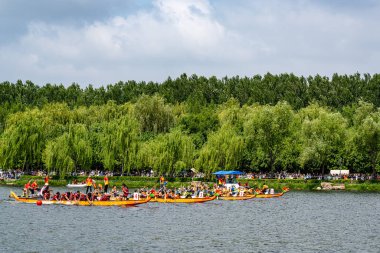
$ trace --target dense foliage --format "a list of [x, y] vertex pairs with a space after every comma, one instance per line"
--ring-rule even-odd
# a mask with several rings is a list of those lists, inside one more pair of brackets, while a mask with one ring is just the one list
[[5, 82], [0, 84], [0, 169], [44, 170], [55, 171], [62, 175], [73, 171], [99, 169], [129, 173], [153, 170], [159, 174], [177, 175], [192, 168], [208, 174], [220, 169], [239, 169], [247, 171], [297, 171], [323, 173], [330, 169], [347, 168], [354, 172], [374, 173], [379, 169], [380, 144], [380, 75], [335, 75], [331, 78], [319, 76], [305, 78], [289, 74], [225, 78], [221, 79], [194, 76], [189, 77], [184, 74], [174, 80], [170, 78], [161, 84], [129, 81], [98, 88], [90, 86], [83, 89], [76, 83], [69, 86], [47, 84], [41, 88], [29, 81], [13, 83]]

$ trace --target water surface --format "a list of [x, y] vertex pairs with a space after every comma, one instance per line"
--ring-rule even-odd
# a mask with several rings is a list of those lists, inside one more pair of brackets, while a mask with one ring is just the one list
[[16, 188], [0, 187], [0, 252], [208, 252], [380, 252], [380, 193], [315, 192], [290, 192], [277, 199], [254, 199], [243, 201], [215, 201], [199, 204], [176, 204], [150, 203], [134, 207], [90, 207], [23, 204], [8, 200], [9, 191]]

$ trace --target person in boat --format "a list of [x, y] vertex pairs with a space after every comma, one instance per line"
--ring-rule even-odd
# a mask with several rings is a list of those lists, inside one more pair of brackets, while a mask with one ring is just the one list
[[123, 193], [122, 197], [126, 199], [128, 199], [129, 191], [128, 187], [123, 183], [122, 186], [122, 193]]
[[268, 194], [269, 190], [268, 186], [267, 185], [263, 185], [262, 192], [264, 194]]
[[49, 178], [48, 174], [47, 174], [44, 179], [45, 186], [46, 184], [49, 185]]
[[98, 184], [98, 190], [100, 194], [103, 190], [103, 187], [101, 183]]
[[118, 196], [118, 193], [116, 185], [114, 186], [113, 187], [111, 191], [111, 196], [115, 198]]
[[30, 191], [33, 196], [35, 193], [35, 191], [39, 190], [38, 189], [38, 185], [36, 181], [35, 179], [31, 185], [30, 190]]
[[108, 192], [109, 180], [107, 174], [106, 174], [104, 178], [104, 193], [107, 193]]
[[157, 196], [157, 193], [155, 189], [153, 187], [150, 191], [150, 196], [153, 198]]
[[161, 176], [159, 180], [160, 182], [160, 187], [161, 189], [164, 185], [165, 180], [163, 176]]
[[140, 193], [140, 197], [143, 198], [147, 198], [148, 197], [148, 193], [147, 190], [143, 189], [142, 189], [138, 192]]
[[55, 201], [60, 201], [61, 197], [60, 192], [55, 192], [57, 193], [53, 195], [52, 200]]
[[90, 192], [92, 192], [92, 188], [93, 182], [92, 178], [89, 176], [88, 177], [86, 180], [86, 194]]
[[80, 199], [80, 196], [81, 194], [79, 190], [78, 191], [72, 194], [70, 194], [70, 200], [72, 201], [76, 201]]
[[24, 197], [29, 197], [29, 193], [31, 185], [31, 180], [29, 180], [24, 186], [24, 195], [23, 193]]
[[89, 201], [89, 199], [88, 195], [83, 193], [79, 193], [79, 201]]
[[44, 200], [49, 200], [50, 198], [50, 194], [51, 196], [50, 192], [49, 185], [45, 185], [45, 187], [41, 190], [42, 196]]
[[61, 196], [60, 200], [63, 201], [69, 201], [70, 197], [70, 192], [65, 192], [67, 193], [63, 192], [61, 195]]
[[111, 196], [109, 195], [111, 194], [103, 194], [100, 198], [99, 200], [102, 201], [109, 201]]

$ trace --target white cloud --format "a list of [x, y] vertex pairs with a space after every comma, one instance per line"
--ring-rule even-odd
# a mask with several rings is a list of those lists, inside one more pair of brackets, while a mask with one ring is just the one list
[[[152, 10], [143, 10], [128, 16], [118, 16], [80, 26], [60, 25], [39, 21], [29, 23], [27, 34], [11, 45], [0, 45], [0, 59], [6, 63], [0, 72], [0, 76], [5, 80], [28, 79], [40, 84], [48, 82], [69, 84], [76, 81], [84, 86], [90, 83], [103, 85], [121, 80], [146, 80], [163, 81], [169, 76], [177, 76], [182, 73], [221, 76], [262, 74], [268, 71], [273, 73], [292, 72], [305, 75], [319, 73], [328, 75], [334, 72], [345, 72], [350, 74], [356, 71], [369, 72], [377, 71], [376, 58], [379, 54], [379, 36], [367, 29], [376, 29], [375, 17], [379, 21], [374, 11], [366, 12], [361, 16], [334, 12], [306, 1], [270, 1], [248, 2], [232, 1], [220, 4], [203, 0], [156, 0]], [[366, 43], [372, 47], [365, 47]]]

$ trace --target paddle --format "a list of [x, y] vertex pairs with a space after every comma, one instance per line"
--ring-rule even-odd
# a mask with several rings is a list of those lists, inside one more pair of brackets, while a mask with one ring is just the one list
[[88, 195], [86, 195], [86, 198], [90, 206], [94, 205], [93, 204], [93, 201], [90, 201], [89, 197], [88, 199]]

